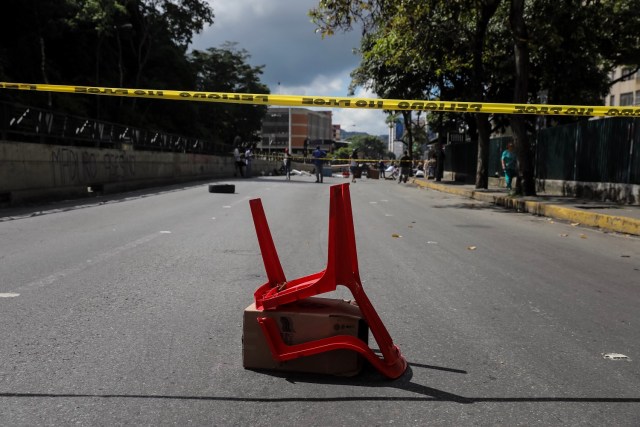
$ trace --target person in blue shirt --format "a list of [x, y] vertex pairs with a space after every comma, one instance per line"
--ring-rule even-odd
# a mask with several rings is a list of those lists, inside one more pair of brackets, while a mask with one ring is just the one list
[[505, 177], [506, 187], [508, 190], [512, 190], [512, 180], [517, 174], [517, 162], [515, 153], [513, 152], [514, 144], [511, 142], [509, 142], [506, 149], [502, 152], [501, 159], [503, 172]]
[[326, 156], [326, 152], [321, 149], [319, 145], [312, 153], [314, 165], [315, 167], [316, 183], [323, 183], [323, 176], [322, 171], [324, 160], [323, 160]]
[[386, 179], [385, 174], [386, 166], [383, 160], [384, 159], [380, 159], [378, 166], [380, 176], [382, 179]]

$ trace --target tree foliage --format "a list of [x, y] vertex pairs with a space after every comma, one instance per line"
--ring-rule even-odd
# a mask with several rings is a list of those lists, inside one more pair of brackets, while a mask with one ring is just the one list
[[[322, 34], [326, 35], [360, 26], [363, 32], [361, 65], [353, 74], [353, 84], [368, 86], [380, 96], [391, 94], [424, 94], [424, 98], [451, 101], [522, 102], [538, 102], [543, 96], [548, 103], [567, 104], [600, 104], [610, 85], [609, 73], [615, 65], [640, 64], [640, 15], [637, 11], [637, 0], [569, 0], [561, 2], [549, 0], [407, 0], [400, 2], [384, 0], [321, 0], [310, 14]], [[528, 140], [535, 128], [535, 117], [500, 117], [481, 114], [446, 117], [441, 113], [430, 113], [430, 122], [441, 134], [449, 128], [465, 127], [478, 142], [478, 164], [477, 187], [487, 187], [487, 143], [492, 129], [504, 128], [509, 120], [516, 133], [516, 148], [520, 170], [527, 185], [524, 191], [532, 193], [533, 171]]]
[[[196, 72], [196, 90], [205, 91], [243, 93], [268, 93], [269, 89], [264, 84], [260, 83], [259, 77], [262, 72], [262, 67], [253, 67], [247, 64], [249, 57], [247, 50], [237, 48], [234, 43], [228, 43], [219, 48], [210, 48], [205, 51], [194, 51], [189, 58]], [[218, 137], [229, 142], [236, 136], [240, 136], [243, 141], [252, 141], [257, 140], [257, 135], [260, 129], [262, 117], [266, 114], [267, 106], [236, 104], [207, 104], [200, 107], [200, 122], [212, 122], [217, 124]]]
[[[215, 21], [213, 11], [207, 0], [5, 0], [0, 18], [0, 77], [6, 81], [96, 86], [186, 90], [231, 90], [238, 92], [267, 93], [269, 89], [260, 82], [262, 68], [247, 65], [249, 54], [230, 44], [200, 52], [187, 53], [194, 34]], [[46, 106], [60, 111], [103, 120], [162, 130], [191, 136], [211, 138], [230, 142], [236, 134], [250, 136], [258, 127], [265, 108], [215, 106], [205, 103], [196, 103], [57, 94], [1, 91], [0, 98], [37, 106]]]
[[366, 135], [357, 135], [349, 138], [351, 151], [357, 150], [359, 160], [360, 159], [378, 159], [384, 156], [387, 150], [386, 144], [376, 136]]

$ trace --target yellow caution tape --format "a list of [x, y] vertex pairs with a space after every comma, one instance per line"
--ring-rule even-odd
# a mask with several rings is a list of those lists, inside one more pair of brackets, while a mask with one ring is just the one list
[[[297, 155], [289, 157], [294, 161], [305, 161], [312, 162], [316, 160], [320, 160], [324, 162], [334, 162], [332, 166], [346, 168], [350, 167], [351, 158], [335, 158], [331, 157], [317, 158], [310, 156], [306, 157]], [[403, 161], [399, 159], [359, 159], [355, 159], [358, 164], [369, 163], [373, 163], [378, 164], [381, 160], [386, 164], [394, 164], [423, 163], [425, 159], [415, 159]], [[280, 160], [284, 160], [284, 155], [281, 153], [273, 153], [271, 156]], [[335, 164], [335, 162], [344, 162], [349, 162], [350, 163], [339, 164]], [[311, 153], [312, 149], [308, 151]]]
[[300, 107], [345, 108], [402, 111], [417, 111], [483, 113], [588, 116], [611, 116], [640, 117], [640, 107], [626, 107], [527, 104], [488, 103], [478, 102], [454, 102], [419, 100], [406, 100], [359, 98], [262, 94], [186, 91], [143, 89], [111, 88], [100, 87], [0, 82], [0, 89], [8, 89], [111, 96], [208, 102]]

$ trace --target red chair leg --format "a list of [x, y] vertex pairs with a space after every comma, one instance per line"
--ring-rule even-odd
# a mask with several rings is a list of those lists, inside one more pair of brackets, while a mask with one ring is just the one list
[[269, 282], [258, 289], [254, 295], [256, 299], [256, 307], [264, 309], [275, 309], [280, 305], [335, 290], [338, 285], [346, 286], [352, 293], [382, 353], [382, 359], [361, 341], [349, 336], [338, 336], [314, 341], [289, 347], [282, 341], [277, 326], [270, 318], [258, 318], [275, 360], [286, 360], [341, 348], [357, 351], [369, 360], [381, 373], [390, 378], [397, 378], [406, 370], [407, 364], [364, 291], [360, 280], [352, 212], [348, 183], [330, 187], [330, 205], [328, 259], [326, 270], [312, 275], [286, 282], [268, 227], [260, 201], [252, 199], [252, 210]]
[[393, 346], [395, 357], [388, 359], [381, 359], [362, 341], [355, 337], [343, 335], [331, 337], [294, 345], [289, 345], [285, 344], [281, 337], [278, 327], [274, 319], [270, 318], [260, 317], [258, 321], [268, 344], [274, 360], [282, 362], [334, 350], [344, 349], [358, 352], [370, 362], [377, 370], [390, 379], [395, 379], [401, 376], [405, 372], [407, 365], [398, 348]]
[[262, 308], [262, 305], [258, 306], [258, 300], [255, 294], [264, 294], [268, 289], [282, 287], [287, 281], [280, 262], [266, 218], [262, 204], [260, 199], [254, 199], [249, 201], [252, 214], [265, 269], [268, 277], [268, 282], [261, 286], [254, 295], [258, 308]]

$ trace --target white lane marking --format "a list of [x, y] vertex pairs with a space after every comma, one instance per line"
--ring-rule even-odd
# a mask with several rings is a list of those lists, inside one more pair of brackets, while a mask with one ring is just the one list
[[21, 294], [15, 293], [0, 293], [0, 298], [11, 298], [19, 296]]
[[385, 214], [385, 217], [392, 217], [395, 215], [391, 214]]
[[438, 242], [434, 241], [427, 241], [427, 244], [438, 244]]
[[166, 230], [164, 231], [160, 231], [160, 234], [169, 234], [173, 233], [170, 231], [166, 231]]
[[84, 263], [64, 269], [38, 280], [27, 283], [22, 288], [40, 287], [50, 285], [59, 280], [77, 273], [85, 269], [89, 266], [106, 260], [123, 252], [137, 247], [143, 244], [147, 243], [160, 236], [160, 233], [153, 233], [153, 234], [145, 236], [139, 239], [98, 255], [88, 262]]
[[226, 206], [223, 206], [223, 208], [228, 209], [232, 207], [228, 205], [224, 205]]
[[371, 201], [368, 203], [373, 204], [377, 204], [377, 202], [375, 201]]
[[627, 356], [623, 354], [617, 353], [608, 353], [604, 354], [603, 352], [603, 358], [610, 360], [614, 360], [619, 361], [617, 360], [627, 361], [631, 361], [631, 359]]
[[215, 217], [210, 218], [213, 220], [214, 220], [217, 218]]

